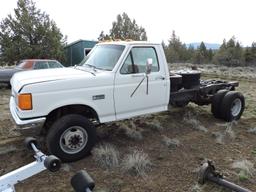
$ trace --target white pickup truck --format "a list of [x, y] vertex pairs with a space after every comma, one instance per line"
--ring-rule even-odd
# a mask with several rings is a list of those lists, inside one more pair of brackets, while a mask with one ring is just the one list
[[19, 130], [24, 133], [42, 134], [46, 136], [46, 142], [49, 152], [59, 157], [64, 161], [75, 161], [80, 159], [89, 154], [95, 143], [96, 137], [96, 132], [95, 125], [97, 124], [116, 121], [142, 115], [164, 111], [168, 110], [169, 104], [181, 107], [191, 102], [201, 105], [212, 104], [212, 112], [215, 117], [228, 121], [239, 119], [243, 112], [244, 108], [244, 96], [240, 93], [233, 90], [238, 86], [238, 82], [231, 82], [211, 80], [204, 81], [200, 80], [200, 72], [196, 71], [183, 71], [170, 74], [163, 49], [161, 44], [155, 44], [147, 42], [108, 42], [106, 43], [100, 43], [96, 45], [82, 64], [71, 68], [53, 69], [49, 69], [42, 71], [37, 71], [21, 72], [14, 75], [11, 81], [12, 89], [12, 94], [10, 100], [10, 110], [13, 118], [16, 123]]

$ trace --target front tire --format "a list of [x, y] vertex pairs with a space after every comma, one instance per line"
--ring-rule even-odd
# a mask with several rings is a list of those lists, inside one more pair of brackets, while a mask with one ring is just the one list
[[50, 153], [60, 158], [64, 162], [70, 162], [79, 160], [88, 155], [89, 155], [91, 150], [95, 144], [96, 140], [96, 130], [92, 123], [85, 117], [81, 115], [73, 114], [69, 114], [71, 115], [66, 115], [62, 117], [53, 123], [48, 132], [46, 139], [47, 146]]
[[240, 92], [234, 91], [229, 91], [224, 97], [222, 101], [221, 112], [222, 119], [228, 122], [232, 122], [231, 121], [240, 119], [241, 116], [244, 110], [245, 105], [245, 101], [244, 97]]

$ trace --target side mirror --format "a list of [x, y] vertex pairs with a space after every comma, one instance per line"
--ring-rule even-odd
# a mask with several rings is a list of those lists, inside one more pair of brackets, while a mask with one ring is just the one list
[[153, 60], [152, 58], [148, 58], [147, 60], [146, 67], [146, 72], [145, 72], [147, 75], [151, 73]]

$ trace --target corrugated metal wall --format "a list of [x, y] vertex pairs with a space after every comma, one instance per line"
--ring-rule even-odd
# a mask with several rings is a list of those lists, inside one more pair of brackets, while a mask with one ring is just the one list
[[65, 65], [66, 66], [73, 66], [80, 63], [83, 59], [85, 55], [85, 49], [90, 49], [94, 47], [97, 42], [98, 41], [90, 41], [84, 40], [80, 40], [66, 46], [65, 48], [66, 52], [67, 62]]

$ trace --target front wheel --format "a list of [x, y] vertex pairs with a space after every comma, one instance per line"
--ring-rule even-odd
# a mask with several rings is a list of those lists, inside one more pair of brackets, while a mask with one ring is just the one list
[[81, 115], [73, 114], [69, 114], [71, 115], [66, 115], [57, 120], [50, 128], [47, 135], [46, 141], [49, 152], [58, 157], [65, 162], [70, 162], [79, 160], [88, 155], [93, 147], [95, 143], [96, 139], [96, 130], [92, 123], [85, 117]]

